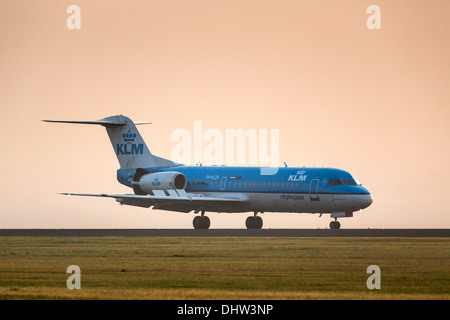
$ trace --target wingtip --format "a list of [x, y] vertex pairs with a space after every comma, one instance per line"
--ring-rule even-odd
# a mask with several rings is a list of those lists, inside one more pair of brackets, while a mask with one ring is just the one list
[[69, 198], [70, 198], [71, 194], [72, 193], [57, 193], [60, 195], [65, 195]]

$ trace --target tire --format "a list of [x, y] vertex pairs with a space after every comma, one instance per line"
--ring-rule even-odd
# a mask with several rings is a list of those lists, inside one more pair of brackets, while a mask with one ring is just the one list
[[246, 225], [247, 229], [251, 229], [255, 228], [255, 220], [253, 216], [249, 216], [246, 220]]
[[205, 216], [203, 216], [202, 219], [201, 224], [202, 222], [201, 227], [203, 229], [208, 229], [210, 226], [210, 221], [209, 217]]
[[255, 224], [255, 228], [257, 229], [261, 229], [263, 225], [263, 219], [259, 216], [255, 216], [257, 217], [254, 217]]
[[196, 216], [193, 220], [193, 227], [196, 229], [200, 229], [202, 225], [202, 220], [203, 220], [201, 216]]

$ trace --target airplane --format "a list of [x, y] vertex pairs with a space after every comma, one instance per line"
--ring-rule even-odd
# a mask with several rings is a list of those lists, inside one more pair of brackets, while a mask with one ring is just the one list
[[118, 182], [133, 189], [133, 194], [107, 194], [61, 193], [65, 195], [113, 198], [122, 205], [126, 205], [163, 210], [200, 214], [194, 217], [192, 226], [196, 229], [208, 229], [211, 221], [205, 212], [229, 213], [254, 212], [246, 220], [245, 224], [248, 229], [262, 229], [263, 221], [258, 213], [272, 212], [329, 214], [332, 219], [329, 225], [330, 229], [340, 229], [338, 218], [353, 217], [353, 213], [366, 208], [373, 203], [372, 194], [349, 172], [334, 168], [300, 167], [265, 167], [184, 165], [152, 154], [135, 126], [147, 123], [134, 123], [129, 117], [117, 115], [94, 121], [41, 120], [45, 122], [98, 125], [105, 127], [120, 165], [117, 174]]

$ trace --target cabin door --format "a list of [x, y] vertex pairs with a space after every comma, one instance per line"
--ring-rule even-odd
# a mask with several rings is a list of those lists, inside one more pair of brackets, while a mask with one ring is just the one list
[[313, 179], [310, 184], [310, 200], [313, 201], [320, 201], [318, 192], [319, 180], [320, 179]]
[[220, 185], [220, 190], [225, 190], [226, 185], [227, 177], [223, 177], [221, 180]]

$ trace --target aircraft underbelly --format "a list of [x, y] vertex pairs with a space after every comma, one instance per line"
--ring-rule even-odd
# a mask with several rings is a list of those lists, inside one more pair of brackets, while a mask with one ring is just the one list
[[[222, 212], [249, 212], [253, 211], [270, 212], [314, 213], [321, 213], [337, 211], [348, 210], [352, 201], [348, 199], [350, 197], [341, 197], [337, 200], [330, 194], [320, 194], [318, 199], [311, 199], [310, 195], [306, 193], [302, 194], [297, 193], [293, 194], [277, 193], [227, 193], [227, 197], [240, 197], [246, 200], [239, 203], [231, 203], [225, 207], [221, 205], [212, 204], [205, 207], [205, 211]], [[219, 196], [219, 193], [204, 193], [205, 196]]]

